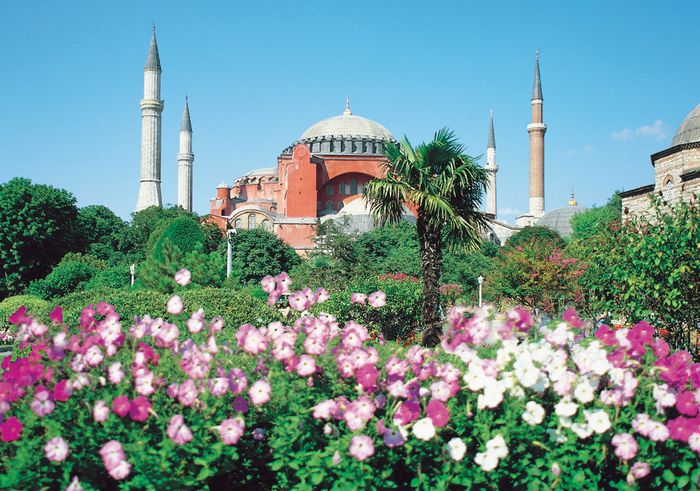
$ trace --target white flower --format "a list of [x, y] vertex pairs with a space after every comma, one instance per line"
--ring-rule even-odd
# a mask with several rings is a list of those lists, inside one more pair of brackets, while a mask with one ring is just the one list
[[584, 404], [591, 402], [594, 398], [594, 391], [595, 387], [592, 382], [588, 377], [583, 377], [579, 379], [573, 394], [575, 398]]
[[577, 412], [578, 408], [578, 404], [574, 403], [568, 398], [563, 398], [560, 402], [555, 405], [555, 412], [558, 416], [569, 417], [573, 416]]
[[570, 428], [580, 439], [584, 439], [588, 437], [592, 434], [593, 430], [586, 424], [578, 423], [573, 423]]
[[464, 382], [465, 382], [470, 390], [475, 392], [483, 389], [485, 384], [486, 377], [481, 366], [477, 362], [473, 362], [469, 364], [467, 373], [463, 377]]
[[547, 432], [549, 434], [550, 438], [557, 442], [558, 443], [565, 443], [567, 440], [567, 438], [563, 433], [556, 429], [548, 429]]
[[508, 449], [505, 441], [503, 437], [499, 434], [487, 442], [486, 446], [489, 453], [492, 453], [499, 459], [503, 458], [508, 455]]
[[426, 441], [431, 440], [436, 434], [435, 428], [430, 418], [424, 418], [417, 421], [413, 426], [412, 431], [414, 436], [419, 439]]
[[466, 446], [461, 438], [452, 438], [447, 445], [447, 453], [453, 460], [458, 461], [462, 460], [465, 454], [466, 450]]
[[529, 401], [526, 406], [526, 409], [521, 418], [530, 425], [536, 425], [541, 424], [543, 420], [545, 415], [545, 411], [543, 407], [539, 404], [533, 401]]
[[522, 386], [529, 388], [532, 387], [537, 383], [540, 378], [541, 372], [533, 365], [531, 365], [522, 371], [517, 371], [516, 374]]
[[584, 415], [587, 421], [588, 426], [594, 431], [599, 434], [606, 432], [607, 430], [611, 428], [611, 424], [608, 413], [601, 409], [596, 410], [584, 410]]
[[496, 468], [498, 464], [498, 458], [491, 452], [481, 452], [476, 454], [475, 461], [484, 471], [489, 472]]
[[688, 443], [691, 449], [696, 452], [700, 452], [700, 433], [692, 433], [688, 439]]
[[493, 379], [489, 379], [490, 381], [488, 385], [484, 388], [484, 393], [479, 395], [477, 401], [477, 405], [478, 409], [491, 408], [495, 408], [502, 402], [504, 389], [501, 384]]
[[660, 385], [654, 384], [653, 389], [653, 396], [656, 401], [663, 407], [669, 407], [674, 406], [676, 402], [676, 398], [674, 394], [670, 392], [667, 384], [662, 384]]

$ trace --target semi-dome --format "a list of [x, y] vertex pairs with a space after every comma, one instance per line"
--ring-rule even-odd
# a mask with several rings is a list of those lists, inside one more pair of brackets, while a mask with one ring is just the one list
[[[571, 220], [576, 213], [582, 212], [589, 209], [570, 202], [571, 203], [567, 206], [559, 208], [546, 213], [538, 221], [535, 225], [547, 227], [557, 232], [563, 237], [570, 237], [573, 231], [571, 224]], [[576, 201], [572, 199], [573, 203]]]
[[686, 117], [673, 137], [671, 146], [695, 142], [700, 142], [700, 104], [698, 104]]
[[325, 119], [316, 123], [304, 131], [297, 142], [285, 149], [282, 153], [291, 153], [293, 146], [299, 143], [306, 144], [312, 153], [323, 155], [352, 155], [357, 154], [378, 156], [383, 154], [385, 141], [394, 141], [392, 134], [382, 125], [373, 120], [352, 114], [349, 108], [349, 103], [346, 99], [346, 107], [343, 114]]

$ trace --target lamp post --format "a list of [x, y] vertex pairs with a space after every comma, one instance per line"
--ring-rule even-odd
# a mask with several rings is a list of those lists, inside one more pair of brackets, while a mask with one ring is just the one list
[[130, 284], [132, 288], [134, 286], [135, 276], [135, 264], [132, 263], [130, 266]]
[[483, 302], [482, 301], [482, 285], [484, 281], [484, 277], [481, 275], [479, 275], [477, 279], [479, 288], [479, 307], [482, 307]]
[[231, 274], [232, 268], [232, 247], [231, 236], [237, 234], [237, 228], [233, 228], [226, 231], [227, 243], [227, 258], [226, 277], [229, 278]]

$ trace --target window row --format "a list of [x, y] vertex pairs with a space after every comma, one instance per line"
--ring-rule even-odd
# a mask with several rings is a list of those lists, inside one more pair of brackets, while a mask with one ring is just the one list
[[320, 211], [332, 211], [341, 210], [344, 206], [344, 202], [342, 201], [338, 202], [337, 207], [336, 209], [334, 202], [329, 200], [325, 203], [325, 207], [324, 209], [323, 204], [321, 201], [317, 201], [317, 210]]
[[[338, 184], [338, 195], [352, 195], [359, 194], [363, 193], [363, 184], [358, 182], [356, 178], [350, 179], [350, 183], [342, 182]], [[328, 196], [333, 195], [335, 190], [334, 185], [330, 184], [326, 186], [326, 191], [325, 191]]]
[[[271, 220], [267, 219], [263, 219], [259, 225], [257, 222], [257, 215], [253, 214], [249, 214], [247, 217], [247, 229], [253, 229], [258, 227], [262, 227], [266, 231], [272, 232], [272, 224]], [[244, 221], [242, 218], [237, 218], [234, 222], [234, 228], [238, 229], [242, 229]]]

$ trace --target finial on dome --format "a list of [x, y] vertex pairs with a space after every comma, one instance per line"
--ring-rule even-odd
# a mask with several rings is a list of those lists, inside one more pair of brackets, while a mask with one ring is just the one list
[[343, 113], [343, 115], [347, 116], [348, 115], [352, 115], [352, 113], [349, 107], [349, 97], [346, 97], [346, 102], [345, 109]]
[[577, 206], [577, 202], [575, 198], [574, 190], [572, 188], [572, 190], [569, 202], [568, 203], [569, 206]]

